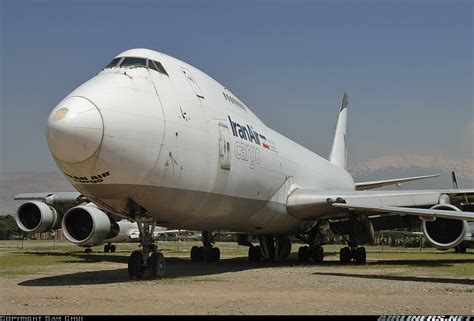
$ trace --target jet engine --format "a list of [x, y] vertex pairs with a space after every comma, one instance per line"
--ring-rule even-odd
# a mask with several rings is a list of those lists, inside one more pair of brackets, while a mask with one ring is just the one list
[[[460, 244], [464, 240], [468, 227], [466, 221], [441, 218], [437, 218], [433, 221], [422, 220], [422, 230], [425, 236], [430, 243], [431, 244], [438, 249], [445, 250], [452, 248]], [[430, 208], [434, 209], [460, 211], [456, 206], [449, 204], [438, 204]]]
[[89, 205], [81, 205], [72, 208], [65, 213], [62, 222], [62, 227], [64, 234], [68, 240], [78, 245], [85, 246], [91, 246], [101, 244], [106, 239], [114, 237], [119, 233], [120, 229], [117, 223], [110, 219], [108, 215], [96, 207]]
[[59, 228], [60, 226], [60, 218], [56, 210], [52, 207], [42, 202], [36, 201], [30, 201], [22, 204], [18, 209], [16, 215], [16, 221], [19, 228], [23, 231], [27, 233], [39, 233]]

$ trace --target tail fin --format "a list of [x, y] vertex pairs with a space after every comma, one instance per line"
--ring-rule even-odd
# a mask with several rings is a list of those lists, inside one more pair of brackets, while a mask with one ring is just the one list
[[345, 169], [347, 164], [346, 134], [347, 114], [348, 101], [348, 97], [347, 93], [344, 93], [341, 106], [338, 117], [335, 134], [331, 151], [329, 158], [330, 162], [339, 166]]

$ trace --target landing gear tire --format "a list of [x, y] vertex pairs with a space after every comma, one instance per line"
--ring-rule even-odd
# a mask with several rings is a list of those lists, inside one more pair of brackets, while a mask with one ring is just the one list
[[132, 253], [129, 258], [128, 263], [128, 272], [130, 277], [133, 278], [142, 279], [144, 274], [144, 270], [142, 266], [142, 262], [143, 256], [143, 252], [138, 250], [133, 252]]
[[354, 250], [354, 259], [357, 264], [365, 264], [366, 262], [366, 251], [364, 247], [359, 247]]
[[92, 253], [92, 249], [91, 248], [87, 248], [83, 251], [88, 254]]
[[342, 264], [346, 264], [350, 262], [352, 257], [351, 252], [349, 247], [345, 247], [340, 250], [340, 261]]
[[308, 262], [309, 260], [309, 247], [307, 246], [301, 246], [303, 247], [299, 247], [298, 254], [298, 261], [301, 262]]
[[203, 247], [193, 246], [191, 250], [190, 257], [191, 255], [191, 261], [196, 262], [204, 261], [203, 260]]
[[207, 262], [218, 262], [220, 258], [220, 249], [216, 247], [200, 247], [200, 251], [202, 251], [202, 260], [203, 260]]
[[109, 253], [110, 249], [111, 251], [109, 244], [105, 244], [107, 245], [104, 245], [104, 253]]
[[159, 252], [153, 252], [150, 257], [149, 260], [149, 264], [150, 268], [149, 273], [149, 277], [152, 279], [160, 278], [163, 277], [165, 270], [165, 260], [163, 254]]
[[212, 257], [214, 262], [218, 262], [220, 259], [220, 249], [216, 247], [213, 247], [212, 250]]
[[114, 245], [110, 245], [110, 251], [111, 253], [115, 253], [116, 251], [116, 246]]
[[250, 262], [255, 262], [260, 261], [260, 260], [262, 257], [261, 250], [260, 246], [250, 246], [249, 249], [248, 254], [248, 258]]
[[310, 248], [309, 249], [309, 257], [311, 257], [315, 263], [319, 263], [323, 262], [324, 258], [324, 251], [323, 247], [319, 246], [315, 246]]

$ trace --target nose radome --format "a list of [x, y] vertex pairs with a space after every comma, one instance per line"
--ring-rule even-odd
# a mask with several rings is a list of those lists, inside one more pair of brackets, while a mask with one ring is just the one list
[[92, 156], [100, 146], [103, 135], [103, 122], [101, 114], [96, 106], [90, 101], [82, 97], [68, 97], [59, 104], [51, 113], [48, 119], [47, 128], [47, 139], [50, 151], [57, 158], [62, 161], [70, 163], [75, 163], [83, 161]]

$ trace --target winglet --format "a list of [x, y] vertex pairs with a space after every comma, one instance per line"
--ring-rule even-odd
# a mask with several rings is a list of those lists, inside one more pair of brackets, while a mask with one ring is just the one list
[[347, 109], [349, 101], [348, 93], [344, 93], [337, 121], [335, 134], [331, 151], [329, 158], [330, 162], [343, 168], [346, 168], [347, 162], [347, 153], [346, 138], [347, 116]]

